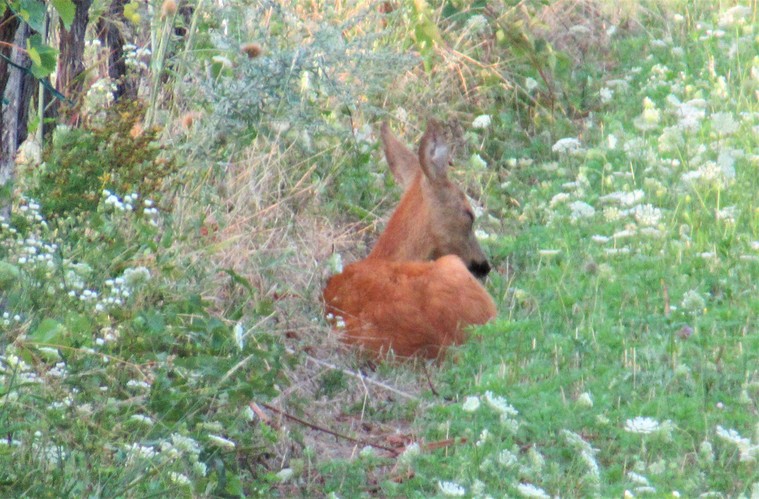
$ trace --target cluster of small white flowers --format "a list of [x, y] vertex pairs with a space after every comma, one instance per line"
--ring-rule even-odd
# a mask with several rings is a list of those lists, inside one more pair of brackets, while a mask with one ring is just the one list
[[474, 169], [479, 170], [486, 169], [488, 166], [487, 162], [477, 153], [474, 153], [470, 158], [470, 163]]
[[514, 417], [518, 415], [519, 413], [505, 398], [494, 394], [490, 391], [486, 391], [484, 395], [486, 401], [488, 405], [502, 415]]
[[641, 131], [648, 131], [657, 129], [661, 120], [661, 112], [656, 106], [650, 98], [646, 97], [643, 102], [643, 110], [642, 114], [635, 118], [633, 121], [634, 126]]
[[684, 309], [689, 312], [693, 314], [699, 314], [703, 311], [706, 306], [706, 302], [699, 292], [692, 288], [683, 295], [683, 300], [681, 304]]
[[471, 32], [475, 34], [486, 32], [489, 28], [488, 20], [485, 16], [478, 14], [469, 17], [466, 23], [466, 30]]
[[149, 47], [138, 47], [134, 44], [128, 43], [123, 46], [124, 59], [127, 67], [138, 70], [147, 70], [148, 66], [145, 60], [150, 58], [151, 52]]
[[132, 421], [134, 421], [147, 426], [151, 426], [155, 425], [153, 419], [148, 416], [141, 414], [132, 414], [129, 419]]
[[617, 191], [600, 197], [599, 199], [603, 202], [608, 202], [615, 203], [622, 206], [631, 206], [637, 203], [643, 199], [645, 195], [644, 191], [640, 190], [635, 190], [631, 191]]
[[143, 214], [148, 217], [150, 225], [154, 226], [158, 226], [157, 217], [159, 213], [158, 209], [154, 206], [154, 202], [148, 198], [143, 201], [144, 208], [143, 209]]
[[233, 441], [215, 434], [208, 434], [209, 443], [210, 442], [219, 447], [231, 450], [235, 449], [237, 445]]
[[517, 489], [523, 497], [541, 499], [550, 499], [550, 495], [541, 488], [529, 483], [521, 483], [517, 485]]
[[721, 136], [731, 135], [738, 131], [740, 127], [740, 123], [735, 119], [732, 113], [724, 112], [719, 112], [711, 115], [710, 119], [711, 123], [712, 129]]
[[107, 207], [113, 207], [114, 210], [122, 212], [132, 212], [134, 209], [134, 203], [138, 198], [138, 193], [133, 193], [124, 197], [123, 202], [119, 197], [108, 190], [103, 190], [104, 204]]
[[[6, 351], [4, 355], [0, 355], [0, 373], [8, 376], [12, 376], [16, 379], [14, 386], [23, 386], [26, 384], [38, 384], [44, 382], [31, 367], [20, 357], [15, 352], [11, 345]], [[5, 401], [15, 398], [18, 396], [16, 391], [11, 391], [5, 395], [4, 400]]]
[[491, 122], [491, 116], [486, 114], [477, 116], [473, 121], [471, 126], [475, 129], [486, 129], [490, 126]]
[[478, 396], [467, 396], [462, 406], [462, 410], [466, 412], [475, 412], [480, 406], [480, 400]]
[[346, 322], [342, 316], [331, 314], [333, 313], [327, 313], [326, 316], [327, 321], [331, 323], [335, 329], [346, 329]]
[[132, 379], [132, 380], [127, 381], [126, 386], [131, 389], [136, 391], [140, 390], [141, 391], [146, 391], [151, 388], [151, 384], [145, 381], [137, 380]]
[[588, 469], [587, 475], [593, 484], [597, 486], [600, 485], [600, 469], [595, 457], [598, 450], [594, 448], [578, 434], [565, 429], [560, 431], [570, 446], [579, 453], [579, 456], [586, 465]]
[[442, 495], [449, 497], [462, 497], [466, 495], [466, 489], [462, 486], [454, 482], [448, 481], [438, 481], [438, 488]]
[[735, 429], [727, 429], [719, 425], [715, 428], [715, 433], [719, 438], [736, 446], [740, 453], [740, 461], [755, 463], [759, 458], [759, 444], [755, 444], [748, 438], [742, 437]]
[[48, 370], [47, 374], [52, 377], [59, 378], [64, 378], [68, 374], [67, 367], [65, 362], [57, 362], [53, 367]]
[[185, 475], [180, 473], [174, 472], [170, 472], [169, 477], [172, 482], [182, 486], [190, 486], [192, 483], [189, 478]]
[[576, 138], [570, 138], [563, 138], [558, 140], [552, 147], [552, 151], [559, 154], [573, 154], [581, 152], [582, 150], [580, 141]]
[[8, 312], [4, 312], [2, 315], [2, 322], [1, 322], [3, 326], [8, 327], [14, 323], [19, 323], [23, 320], [19, 314], [14, 314], [13, 316]]
[[602, 103], [609, 103], [613, 98], [614, 94], [614, 90], [608, 87], [603, 87], [599, 92], [599, 96], [601, 100]]
[[104, 116], [104, 110], [112, 104], [114, 100], [114, 93], [117, 89], [115, 82], [108, 77], [104, 77], [97, 80], [88, 90], [85, 95], [83, 108], [89, 115], [101, 117]]
[[667, 99], [668, 103], [675, 108], [675, 115], [679, 118], [678, 125], [682, 130], [691, 132], [698, 130], [706, 114], [706, 108], [707, 104], [704, 99], [694, 99], [684, 102], [680, 102], [676, 96], [670, 94]]
[[516, 454], [512, 452], [508, 449], [502, 449], [498, 454], [496, 459], [498, 463], [507, 468], [512, 467], [518, 464], [518, 458]]
[[625, 429], [627, 432], [639, 434], [649, 434], [657, 432], [661, 429], [661, 424], [655, 419], [648, 417], [639, 417], [641, 416], [626, 420], [625, 425]]
[[143, 446], [137, 443], [125, 444], [124, 449], [127, 455], [127, 463], [132, 464], [139, 460], [149, 460], [154, 458], [157, 453], [154, 447], [150, 446]]
[[644, 204], [642, 205], [637, 205], [630, 210], [638, 223], [643, 226], [656, 226], [660, 221], [662, 217], [662, 211], [650, 204]]
[[581, 219], [585, 219], [593, 217], [595, 214], [595, 209], [589, 204], [585, 202], [577, 200], [569, 204], [571, 211], [570, 217], [573, 222], [575, 222]]

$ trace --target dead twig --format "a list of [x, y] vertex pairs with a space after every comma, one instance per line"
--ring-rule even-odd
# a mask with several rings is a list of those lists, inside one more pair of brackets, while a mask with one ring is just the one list
[[[398, 451], [397, 450], [367, 441], [339, 433], [334, 431], [309, 422], [274, 407], [265, 403], [261, 403], [262, 406], [285, 417], [285, 418], [312, 429], [318, 431], [365, 446], [370, 446], [374, 448], [380, 449], [390, 453], [394, 457], [398, 455]], [[258, 405], [255, 402], [250, 402], [250, 408], [255, 411], [257, 410], [253, 407]]]
[[[349, 370], [327, 362], [313, 357], [307, 354], [304, 354], [307, 360], [320, 366], [339, 371], [347, 375], [358, 379], [410, 400], [419, 401], [418, 397], [402, 391], [396, 388], [376, 380], [371, 379], [362, 373]], [[286, 348], [287, 354], [296, 355], [295, 351], [289, 348]]]

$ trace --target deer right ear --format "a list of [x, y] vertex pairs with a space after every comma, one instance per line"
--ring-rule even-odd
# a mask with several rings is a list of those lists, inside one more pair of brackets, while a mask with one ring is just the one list
[[417, 156], [396, 138], [391, 131], [387, 122], [383, 122], [381, 130], [381, 134], [384, 152], [391, 171], [396, 181], [404, 190], [409, 187], [420, 170], [420, 166]]
[[422, 169], [427, 177], [432, 181], [439, 181], [447, 179], [447, 171], [450, 160], [449, 149], [445, 139], [441, 125], [433, 120], [429, 120], [426, 132], [422, 138], [419, 149], [419, 160]]

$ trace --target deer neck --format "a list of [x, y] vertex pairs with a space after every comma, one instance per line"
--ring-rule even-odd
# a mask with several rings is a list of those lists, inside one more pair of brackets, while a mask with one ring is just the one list
[[429, 210], [423, 192], [421, 174], [414, 181], [404, 194], [398, 206], [392, 215], [385, 229], [367, 259], [378, 259], [394, 261], [411, 261], [428, 260], [431, 256], [431, 247], [429, 223], [430, 219]]

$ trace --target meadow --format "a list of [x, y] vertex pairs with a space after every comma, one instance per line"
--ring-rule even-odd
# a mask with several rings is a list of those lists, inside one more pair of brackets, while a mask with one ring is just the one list
[[[29, 141], [21, 150], [12, 217], [0, 224], [0, 495], [20, 497], [232, 497], [759, 497], [759, 28], [756, 2], [595, 2], [225, 2], [220, 9], [200, 1], [187, 16], [136, 3], [129, 30], [135, 42], [127, 62], [141, 99], [114, 103], [106, 78], [93, 80], [83, 99], [83, 126], [59, 124], [45, 145]], [[478, 216], [476, 233], [494, 268], [485, 284], [498, 306], [498, 317], [438, 362], [388, 360], [375, 363], [341, 345], [325, 321], [319, 295], [327, 277], [343, 264], [366, 256], [400, 196], [378, 146], [380, 124], [385, 120], [407, 144], [417, 144], [429, 117], [447, 121], [455, 134], [452, 176], [464, 187]], [[99, 61], [101, 48], [93, 36], [85, 49], [89, 61]]]

